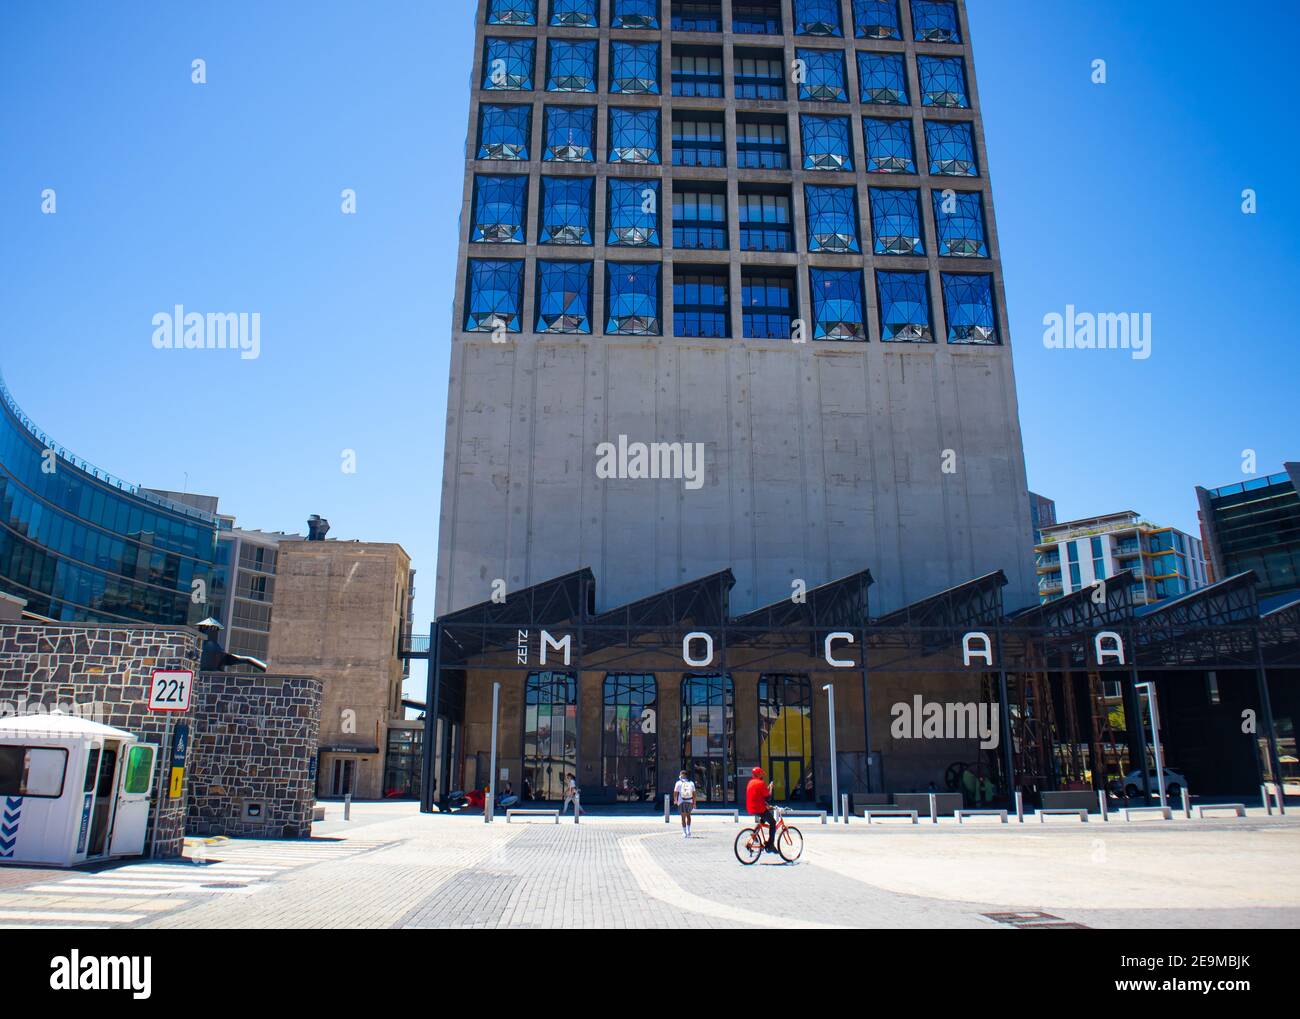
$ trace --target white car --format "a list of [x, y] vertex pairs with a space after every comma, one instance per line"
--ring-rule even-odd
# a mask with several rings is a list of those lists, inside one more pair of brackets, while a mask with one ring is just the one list
[[[1164, 774], [1167, 796], [1176, 797], [1186, 785], [1186, 778], [1179, 773], [1166, 768]], [[1143, 794], [1141, 770], [1133, 770], [1124, 777], [1124, 792], [1130, 799]], [[1156, 768], [1149, 768], [1148, 773], [1152, 796], [1159, 796], [1159, 783]]]

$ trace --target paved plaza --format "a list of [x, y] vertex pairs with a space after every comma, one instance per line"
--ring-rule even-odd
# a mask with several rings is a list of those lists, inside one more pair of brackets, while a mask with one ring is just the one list
[[1245, 819], [1099, 821], [1058, 818], [1002, 826], [992, 819], [934, 825], [897, 822], [835, 826], [799, 819], [807, 841], [802, 861], [789, 866], [770, 856], [754, 867], [741, 867], [731, 851], [737, 828], [728, 817], [700, 818], [690, 841], [657, 816], [585, 816], [581, 824], [537, 819], [485, 825], [480, 815], [422, 815], [409, 803], [356, 804], [348, 822], [333, 802], [311, 841], [221, 841], [190, 844], [184, 862], [139, 861], [84, 871], [0, 867], [0, 927], [128, 928], [767, 927], [1009, 928], [1046, 925], [1172, 928], [1285, 928], [1300, 925], [1300, 881], [1293, 863], [1300, 852], [1300, 817], [1268, 817], [1256, 809]]

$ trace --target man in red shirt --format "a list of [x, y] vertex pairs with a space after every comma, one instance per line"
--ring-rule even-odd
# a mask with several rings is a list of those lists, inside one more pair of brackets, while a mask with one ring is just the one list
[[759, 767], [754, 767], [751, 772], [752, 776], [746, 787], [746, 799], [747, 811], [755, 817], [756, 824], [766, 823], [770, 831], [765, 849], [766, 852], [775, 852], [776, 825], [775, 816], [770, 806], [771, 784], [764, 781], [764, 771]]

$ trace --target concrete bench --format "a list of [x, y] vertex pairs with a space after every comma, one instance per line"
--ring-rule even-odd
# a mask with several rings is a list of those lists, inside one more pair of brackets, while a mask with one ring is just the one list
[[792, 818], [796, 818], [815, 817], [820, 818], [820, 823], [824, 825], [828, 823], [828, 812], [824, 810], [808, 809], [787, 809], [783, 811], [783, 817]]
[[957, 809], [955, 815], [959, 824], [963, 823], [965, 818], [969, 817], [990, 816], [997, 816], [1002, 824], [1008, 823], [1008, 811], [1004, 809]]
[[1222, 803], [1220, 804], [1206, 804], [1198, 805], [1199, 816], [1204, 818], [1207, 810], [1229, 810], [1233, 811], [1236, 817], [1246, 817], [1246, 809], [1243, 803]]
[[918, 810], [895, 808], [884, 808], [880, 809], [870, 808], [865, 810], [863, 816], [869, 825], [876, 818], [899, 818], [904, 817], [909, 818], [912, 824], [918, 824]]
[[1168, 807], [1152, 806], [1154, 807], [1124, 807], [1124, 816], [1126, 821], [1131, 820], [1131, 815], [1136, 815], [1159, 814], [1163, 820], [1172, 820], [1172, 810]]
[[1055, 808], [1040, 808], [1037, 812], [1040, 823], [1045, 823], [1046, 816], [1074, 816], [1084, 823], [1088, 823], [1088, 810], [1083, 808], [1057, 807]]
[[728, 808], [719, 808], [697, 807], [692, 811], [692, 817], [706, 816], [710, 815], [719, 816], [730, 816], [734, 823], [738, 823], [740, 813], [738, 809]]
[[506, 820], [509, 824], [514, 816], [530, 816], [549, 817], [553, 818], [555, 824], [559, 825], [559, 810], [547, 809], [506, 809]]
[[322, 804], [317, 804], [313, 806], [313, 814], [312, 818], [313, 822], [318, 821], [324, 821], [326, 818], [326, 807]]

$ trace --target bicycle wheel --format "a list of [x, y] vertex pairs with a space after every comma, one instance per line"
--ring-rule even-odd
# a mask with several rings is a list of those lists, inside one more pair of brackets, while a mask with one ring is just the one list
[[803, 836], [797, 827], [786, 826], [778, 838], [777, 843], [778, 852], [782, 859], [789, 863], [797, 861], [801, 856], [804, 844]]
[[751, 865], [756, 864], [763, 852], [763, 841], [756, 828], [747, 828], [740, 831], [735, 840], [734, 849], [737, 858], [743, 865]]

